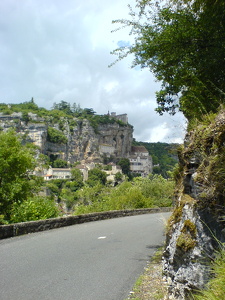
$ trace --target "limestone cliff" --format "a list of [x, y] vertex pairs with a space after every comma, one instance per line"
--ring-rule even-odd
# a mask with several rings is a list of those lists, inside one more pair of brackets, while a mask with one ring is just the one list
[[[40, 152], [51, 157], [63, 159], [70, 163], [73, 163], [77, 161], [88, 161], [101, 162], [107, 157], [115, 158], [126, 157], [130, 154], [133, 137], [133, 129], [131, 125], [120, 122], [114, 122], [106, 124], [98, 124], [98, 126], [93, 127], [89, 120], [83, 119], [73, 118], [72, 123], [65, 118], [59, 118], [58, 122], [53, 123], [48, 120], [35, 117], [35, 116], [26, 123], [22, 120], [21, 115], [6, 116], [0, 115], [0, 125], [3, 130], [13, 127], [24, 136], [24, 141], [28, 141], [33, 143], [39, 147]], [[67, 143], [55, 143], [49, 141], [47, 132], [49, 126], [58, 130], [66, 137]]]
[[208, 281], [210, 275], [209, 268], [209, 263], [213, 258], [215, 249], [218, 249], [225, 240], [225, 228], [224, 224], [225, 208], [225, 191], [224, 187], [225, 183], [225, 169], [224, 171], [225, 155], [224, 149], [225, 141], [225, 111], [223, 110], [217, 115], [208, 115], [203, 122], [194, 124], [186, 137], [184, 147], [179, 153], [180, 165], [177, 175], [177, 190], [176, 205], [172, 216], [169, 221], [168, 228], [166, 247], [163, 260], [164, 270], [169, 286], [169, 294], [172, 299], [192, 299], [192, 293], [199, 289], [203, 288], [204, 284]]

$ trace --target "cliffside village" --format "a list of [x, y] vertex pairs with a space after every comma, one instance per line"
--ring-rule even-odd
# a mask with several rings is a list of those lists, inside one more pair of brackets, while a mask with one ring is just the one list
[[[152, 159], [148, 152], [144, 146], [132, 146], [130, 155], [128, 158], [130, 161], [130, 169], [132, 173], [140, 174], [143, 178], [147, 176], [152, 172]], [[43, 170], [40, 174], [40, 171], [36, 171], [36, 175], [43, 176], [44, 180], [59, 179], [67, 179], [71, 178], [71, 168], [53, 168], [51, 167], [47, 170]], [[88, 171], [96, 167], [96, 163], [92, 162], [86, 163], [84, 162], [74, 167], [82, 171], [84, 181], [88, 180]], [[107, 165], [111, 166], [111, 170], [103, 170], [106, 172], [108, 181], [114, 181], [115, 175], [118, 173], [122, 173], [121, 167], [111, 162]]]
[[[30, 120], [27, 124], [22, 121], [22, 113], [14, 113], [10, 115], [4, 115], [0, 113], [0, 127], [5, 131], [11, 127], [16, 127], [19, 132], [27, 136], [28, 141], [38, 146], [40, 152], [48, 156], [53, 155], [70, 163], [81, 162], [75, 167], [82, 172], [84, 181], [88, 179], [88, 171], [94, 168], [98, 164], [102, 162], [100, 158], [113, 156], [122, 158], [123, 157], [128, 158], [130, 162], [130, 169], [132, 173], [137, 173], [144, 177], [148, 176], [152, 171], [152, 159], [148, 152], [144, 146], [132, 146], [133, 132], [132, 126], [128, 125], [128, 119], [127, 114], [117, 115], [111, 112], [110, 117], [118, 119], [128, 126], [120, 127], [116, 122], [116, 125], [108, 124], [100, 128], [98, 135], [93, 133], [93, 129], [88, 122], [84, 123], [82, 128], [75, 127], [72, 136], [68, 129], [65, 133], [68, 139], [68, 145], [60, 145], [47, 142], [47, 131], [48, 125], [46, 125], [45, 120], [32, 113], [29, 113]], [[53, 168], [51, 167], [47, 170], [36, 169], [35, 174], [44, 178], [44, 180], [59, 179], [67, 179], [71, 178], [71, 168]], [[116, 173], [122, 173], [121, 167], [111, 162], [108, 170], [106, 170], [108, 181], [113, 181]], [[59, 129], [57, 124], [54, 124], [55, 129]]]

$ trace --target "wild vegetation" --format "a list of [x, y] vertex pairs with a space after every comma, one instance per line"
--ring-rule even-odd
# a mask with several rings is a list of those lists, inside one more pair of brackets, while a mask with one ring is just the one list
[[130, 5], [130, 18], [112, 21], [120, 27], [114, 30], [130, 27], [130, 34], [134, 39], [133, 44], [127, 44], [114, 50], [113, 53], [118, 57], [117, 61], [131, 54], [134, 58], [132, 67], [149, 68], [154, 74], [157, 80], [162, 83], [161, 90], [156, 93], [156, 98], [158, 106], [155, 110], [160, 114], [167, 112], [174, 114], [178, 108], [182, 111], [189, 121], [194, 118], [201, 119], [202, 115], [211, 112], [216, 112], [220, 105], [224, 102], [225, 94], [225, 83], [224, 79], [225, 75], [224, 43], [225, 39], [225, 2], [222, 0], [196, 0], [192, 1], [182, 0], [153, 1], [149, 0], [137, 0], [135, 10]]
[[[169, 0], [163, 1], [137, 0], [135, 9], [130, 8], [130, 18], [113, 21], [120, 27], [115, 30], [130, 27], [130, 33], [134, 39], [134, 43], [124, 43], [124, 46], [114, 50], [113, 54], [117, 55], [117, 61], [131, 54], [134, 58], [132, 67], [148, 68], [162, 84], [160, 90], [156, 93], [157, 111], [160, 115], [167, 112], [173, 115], [178, 109], [183, 112], [188, 121], [188, 132], [185, 142], [185, 147], [179, 149], [180, 164], [174, 174], [177, 181], [176, 195], [181, 197], [183, 193], [191, 193], [190, 185], [185, 191], [184, 180], [192, 176], [191, 169], [192, 164], [195, 173], [192, 179], [195, 184], [197, 201], [195, 205], [200, 209], [209, 208], [213, 214], [219, 217], [224, 215], [224, 143], [225, 139], [224, 114], [225, 86], [225, 2], [221, 0]], [[224, 276], [218, 276], [209, 285], [209, 289], [201, 299], [224, 299]], [[178, 247], [186, 248], [186, 252], [190, 251], [195, 245], [195, 233], [193, 224], [185, 225], [178, 241]], [[173, 221], [182, 217], [182, 204], [178, 203], [173, 216]], [[220, 265], [224, 265], [223, 251], [220, 258]]]
[[217, 257], [213, 263], [212, 270], [212, 278], [207, 285], [205, 290], [202, 291], [198, 294], [194, 296], [194, 300], [221, 300], [225, 298], [225, 252], [223, 249], [221, 252], [217, 253]]
[[177, 165], [178, 163], [178, 157], [177, 152], [180, 145], [175, 143], [171, 144], [160, 142], [155, 143], [143, 142], [139, 142], [135, 141], [134, 140], [133, 145], [142, 146], [144, 146], [148, 151], [152, 158], [153, 162], [153, 174], [159, 174], [163, 176], [165, 178], [169, 178], [171, 175], [171, 173]]
[[[0, 103], [0, 112], [4, 115], [10, 115], [14, 113], [22, 113], [22, 120], [27, 123], [32, 120], [29, 116], [29, 112], [35, 114], [49, 124], [49, 129], [48, 136], [50, 140], [55, 144], [60, 137], [60, 143], [66, 143], [66, 137], [62, 135], [50, 126], [58, 122], [59, 126], [60, 132], [64, 130], [65, 121], [66, 119], [71, 130], [77, 123], [76, 118], [82, 126], [82, 120], [87, 119], [89, 120], [91, 125], [94, 129], [96, 133], [99, 125], [104, 124], [112, 124], [117, 123], [121, 126], [127, 125], [121, 121], [111, 117], [108, 114], [104, 115], [97, 115], [95, 111], [91, 108], [81, 108], [80, 105], [75, 103], [71, 104], [63, 100], [59, 103], [54, 103], [52, 108], [48, 110], [48, 109], [39, 106], [35, 103], [33, 98], [29, 101], [18, 104], [8, 104]], [[36, 122], [33, 119], [32, 122]]]
[[[72, 167], [70, 179], [55, 179], [45, 182], [42, 177], [34, 176], [33, 173], [35, 167], [44, 168], [50, 163], [43, 154], [38, 156], [37, 147], [32, 144], [26, 143], [22, 143], [22, 139], [13, 129], [6, 132], [0, 131], [0, 223], [3, 224], [28, 221], [49, 218], [58, 216], [68, 212], [77, 214], [100, 211], [128, 209], [151, 207], [169, 206], [172, 204], [174, 184], [172, 180], [166, 179], [159, 175], [152, 175], [147, 178], [131, 178], [128, 160], [122, 158], [119, 162], [125, 174], [118, 173], [115, 177], [118, 186], [113, 186], [107, 180], [107, 175], [105, 171], [109, 169], [110, 165], [98, 165], [89, 171], [88, 180], [84, 182], [82, 172], [78, 169]], [[44, 188], [51, 192], [48, 197], [39, 195]], [[55, 160], [54, 165], [62, 167], [63, 161]], [[59, 132], [55, 132], [57, 139], [62, 137], [57, 135]]]
[[159, 175], [150, 175], [148, 178], [135, 177], [132, 181], [125, 181], [115, 187], [103, 186], [99, 184], [95, 185], [94, 187], [84, 186], [83, 189], [77, 191], [76, 196], [79, 203], [74, 208], [75, 214], [113, 210], [132, 209], [154, 207], [168, 207], [172, 205], [174, 193], [174, 183], [172, 180], [168, 180]]
[[36, 148], [31, 144], [27, 144], [23, 145], [21, 139], [13, 129], [6, 132], [0, 132], [0, 213], [0, 223], [31, 220], [35, 220], [38, 218], [44, 218], [57, 215], [57, 211], [56, 204], [51, 201], [51, 200], [34, 197], [40, 190], [43, 184], [42, 178], [32, 175], [32, 172], [39, 162], [41, 165], [41, 160], [36, 160]]

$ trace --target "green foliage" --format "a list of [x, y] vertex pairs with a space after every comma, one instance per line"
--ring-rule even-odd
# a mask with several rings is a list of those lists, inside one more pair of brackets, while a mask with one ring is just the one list
[[83, 186], [83, 175], [81, 171], [79, 169], [73, 168], [71, 171], [71, 177], [73, 178], [71, 178], [74, 184], [76, 183], [77, 187], [80, 188]]
[[123, 175], [119, 172], [118, 171], [115, 175], [115, 181], [120, 182], [118, 181], [122, 181], [123, 177]]
[[212, 278], [207, 285], [205, 290], [202, 290], [201, 292], [194, 296], [194, 300], [221, 300], [225, 299], [225, 251], [223, 250], [217, 254], [217, 257], [212, 266], [213, 270]]
[[0, 214], [5, 216], [5, 220], [9, 219], [11, 209], [13, 204], [27, 199], [27, 197], [31, 195], [34, 189], [35, 185], [35, 178], [31, 179], [29, 172], [35, 169], [34, 149], [29, 147], [29, 145], [23, 146], [20, 140], [16, 134], [13, 130], [10, 130], [6, 132], [0, 132]]
[[23, 112], [22, 117], [22, 121], [24, 121], [26, 125], [27, 125], [30, 120], [30, 118], [27, 112]]
[[39, 169], [48, 169], [50, 165], [50, 160], [48, 156], [41, 153], [38, 156], [37, 161], [37, 165]]
[[177, 239], [176, 246], [186, 252], [192, 249], [196, 246], [196, 234], [197, 232], [196, 225], [188, 219], [186, 220], [185, 220], [180, 234]]
[[66, 161], [61, 159], [56, 159], [55, 161], [54, 159], [53, 165], [52, 163], [53, 168], [67, 168], [68, 165]]
[[75, 209], [75, 213], [77, 214], [101, 211], [131, 209], [153, 207], [171, 206], [172, 204], [174, 186], [173, 182], [165, 179], [161, 176], [156, 175], [149, 178], [144, 178], [138, 177], [133, 179], [133, 181], [125, 181], [115, 187], [108, 187], [98, 184], [93, 187], [85, 186], [80, 190], [77, 191], [77, 198], [79, 202]]
[[130, 163], [129, 159], [125, 158], [121, 158], [118, 163], [119, 166], [121, 167], [123, 174], [128, 175], [130, 175]]
[[52, 180], [46, 183], [46, 187], [49, 189], [52, 194], [58, 201], [59, 202], [65, 202], [67, 209], [71, 210], [78, 200], [77, 201], [77, 196], [76, 192], [83, 187], [84, 183], [83, 182], [83, 177], [81, 172], [77, 169], [73, 169], [71, 170], [72, 178], [70, 179], [62, 179], [64, 180], [56, 179]]
[[133, 180], [137, 186], [138, 185], [145, 197], [151, 196], [153, 203], [154, 206], [161, 207], [168, 207], [172, 205], [172, 203], [174, 196], [174, 181], [163, 178], [161, 175], [154, 174], [156, 175], [149, 175], [149, 178], [142, 178], [138, 177], [133, 179]]
[[13, 204], [11, 213], [11, 217], [10, 221], [13, 223], [31, 221], [45, 219], [56, 217], [59, 215], [59, 211], [54, 201], [46, 198], [37, 197], [33, 197], [21, 202], [18, 202]]
[[59, 110], [65, 112], [65, 114], [70, 114], [68, 115], [72, 114], [71, 106], [69, 102], [68, 104], [67, 102], [62, 100], [59, 104], [54, 103], [53, 105], [53, 109], [55, 110]]
[[10, 104], [11, 108], [12, 111], [19, 112], [27, 113], [30, 112], [34, 112], [34, 113], [38, 111], [39, 109], [38, 105], [34, 103], [33, 97], [30, 101], [25, 102], [18, 104]]
[[47, 134], [47, 140], [52, 143], [62, 144], [66, 144], [68, 141], [65, 135], [60, 131], [52, 127], [48, 127]]
[[[124, 123], [119, 120], [108, 115], [96, 115], [95, 111], [91, 108], [86, 108], [82, 109], [79, 104], [74, 103], [72, 104], [62, 100], [60, 103], [54, 103], [51, 110], [36, 106], [32, 97], [31, 101], [18, 104], [8, 104], [0, 103], [0, 110], [3, 114], [10, 115], [14, 112], [22, 112], [22, 120], [27, 124], [31, 119], [27, 113], [33, 113], [42, 118], [46, 121], [49, 126], [49, 130], [48, 135], [49, 141], [56, 143], [60, 143], [64, 144], [67, 143], [67, 139], [62, 132], [65, 128], [65, 124], [69, 125], [70, 132], [73, 133], [74, 131], [74, 127], [83, 122], [84, 118], [88, 120], [96, 133], [98, 133], [98, 126], [100, 125], [117, 123], [121, 126], [131, 126]], [[56, 131], [53, 127], [57, 123], [59, 126], [60, 131]]]
[[176, 246], [181, 249], [185, 252], [186, 252], [192, 249], [196, 246], [196, 240], [192, 237], [190, 233], [186, 233], [186, 231], [184, 234], [182, 231], [177, 239]]
[[90, 186], [92, 187], [96, 185], [98, 183], [105, 185], [107, 177], [106, 173], [103, 171], [102, 171], [98, 168], [95, 168], [91, 169], [88, 173], [88, 179], [86, 183]]
[[4, 215], [0, 215], [0, 225], [7, 225], [9, 222], [4, 219]]
[[134, 41], [133, 45], [121, 47], [112, 52], [118, 56], [118, 60], [122, 59], [130, 54], [134, 55], [133, 67], [137, 66], [150, 69], [162, 84], [161, 90], [156, 94], [156, 98], [158, 105], [156, 111], [160, 114], [167, 112], [174, 114], [178, 106], [188, 119], [199, 118], [204, 114], [211, 111], [215, 111], [224, 100], [225, 96], [225, 61], [224, 57], [225, 49], [225, 3], [223, 0], [191, 1], [182, 0], [166, 1], [137, 0], [135, 11], [130, 8], [130, 20], [117, 20], [113, 22], [121, 24], [121, 28], [128, 27], [132, 28], [130, 34], [134, 36]]
[[225, 162], [224, 143], [225, 135], [224, 112], [223, 108], [216, 116], [213, 114], [205, 115], [201, 122], [199, 121], [191, 124], [188, 137], [189, 143], [179, 155], [182, 166], [187, 166], [193, 158], [197, 163], [197, 170], [195, 179], [195, 183], [199, 186], [199, 205], [203, 206], [207, 205], [207, 207], [211, 206], [213, 209], [217, 209], [216, 206], [224, 205], [225, 189], [224, 191], [225, 175], [224, 166]]
[[60, 193], [60, 189], [58, 185], [54, 182], [56, 180], [52, 180], [46, 183], [46, 187], [50, 190], [50, 192], [56, 196], [57, 196], [58, 199]]
[[152, 157], [154, 166], [153, 169], [153, 174], [157, 174], [161, 175], [165, 178], [169, 178], [170, 176], [170, 172], [174, 170], [174, 168], [178, 162], [178, 157], [177, 152], [180, 145], [175, 143], [171, 144], [159, 142], [155, 143], [141, 142], [134, 141], [133, 144], [134, 145], [140, 146], [144, 146]]

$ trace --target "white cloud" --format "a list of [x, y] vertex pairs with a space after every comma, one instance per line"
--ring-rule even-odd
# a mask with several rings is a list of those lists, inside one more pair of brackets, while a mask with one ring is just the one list
[[[128, 57], [111, 68], [107, 68], [116, 58], [109, 53], [114, 49], [119, 46], [131, 43], [132, 39], [127, 30], [110, 33], [118, 25], [112, 25], [112, 19], [128, 18], [127, 0], [94, 0], [81, 1], [77, 0], [25, 0], [21, 1], [13, 0], [0, 0], [0, 74], [1, 78], [0, 85], [0, 102], [17, 103], [28, 101], [33, 97], [38, 105], [51, 108], [54, 102], [65, 101], [79, 104], [83, 107], [93, 108], [97, 113], [103, 114], [112, 111], [119, 113], [127, 113], [130, 122], [134, 127], [134, 137], [140, 141], [181, 141], [184, 134], [183, 130], [184, 120], [180, 114], [173, 118], [168, 116], [159, 117], [155, 112], [155, 92], [160, 86], [154, 79], [153, 75], [147, 70], [140, 70], [140, 67], [130, 69], [132, 57]], [[128, 2], [134, 4], [135, 0]]]

